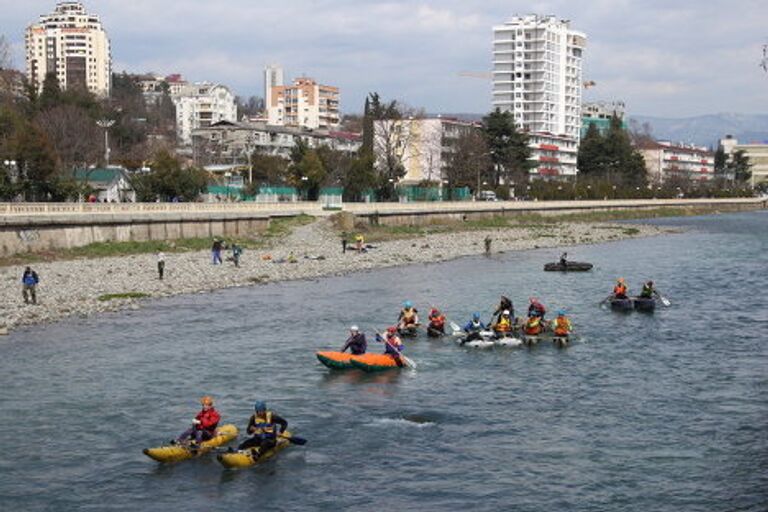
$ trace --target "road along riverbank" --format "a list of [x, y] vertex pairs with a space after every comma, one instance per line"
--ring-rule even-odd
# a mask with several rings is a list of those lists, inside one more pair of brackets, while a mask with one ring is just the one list
[[[55, 321], [70, 316], [83, 316], [126, 308], [152, 307], [145, 299], [279, 281], [315, 278], [407, 264], [435, 262], [484, 253], [484, 239], [491, 238], [491, 253], [583, 244], [593, 244], [670, 233], [676, 230], [651, 226], [602, 223], [574, 223], [532, 224], [484, 230], [437, 233], [411, 238], [378, 242], [368, 253], [342, 252], [341, 238], [329, 219], [321, 218], [310, 224], [299, 227], [287, 236], [273, 241], [271, 247], [245, 252], [238, 268], [226, 260], [223, 265], [213, 265], [209, 250], [165, 254], [164, 280], [158, 280], [156, 255], [148, 254], [40, 263], [32, 266], [40, 277], [37, 293], [38, 305], [28, 305], [23, 303], [21, 279], [23, 267], [0, 267], [0, 325], [10, 329], [25, 325]], [[559, 251], [552, 250], [551, 261], [559, 257]]]

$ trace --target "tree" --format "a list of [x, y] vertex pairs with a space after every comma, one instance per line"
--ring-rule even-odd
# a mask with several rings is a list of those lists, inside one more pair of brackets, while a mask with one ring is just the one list
[[163, 151], [157, 154], [153, 160], [151, 167], [152, 171], [148, 173], [135, 175], [131, 179], [131, 184], [136, 192], [138, 201], [150, 202], [159, 199], [166, 201], [176, 198], [186, 201], [194, 201], [206, 190], [208, 181], [208, 174], [204, 171], [193, 167], [183, 168], [180, 161], [168, 152]]
[[316, 200], [319, 196], [319, 189], [325, 182], [327, 173], [320, 158], [315, 150], [310, 149], [305, 152], [300, 162], [291, 166], [289, 170], [291, 175], [290, 182], [295, 186], [306, 193], [308, 200]]
[[0, 35], [0, 71], [12, 69], [13, 65], [12, 53], [10, 44], [7, 39], [4, 35]]
[[238, 117], [239, 119], [243, 116], [254, 117], [262, 113], [265, 109], [264, 99], [256, 96], [249, 96], [247, 99], [236, 95], [235, 102], [237, 107]]
[[605, 169], [605, 151], [603, 138], [596, 125], [592, 123], [589, 126], [585, 135], [581, 140], [578, 153], [577, 161], [577, 165], [580, 175], [599, 177], [603, 176]]
[[726, 170], [727, 160], [727, 156], [723, 147], [719, 146], [714, 155], [714, 171], [716, 177], [721, 177], [725, 174]]
[[580, 145], [577, 164], [580, 173], [589, 176], [607, 179], [614, 184], [632, 187], [645, 187], [647, 183], [647, 173], [644, 160], [641, 154], [633, 147], [630, 135], [623, 127], [623, 121], [617, 115], [613, 115], [608, 129], [603, 136], [594, 124], [590, 125]]
[[352, 159], [346, 173], [342, 177], [342, 184], [344, 188], [344, 200], [353, 201], [359, 201], [363, 199], [364, 194], [376, 187], [378, 182], [376, 174], [374, 170], [374, 163], [372, 154], [368, 153], [362, 153]]
[[452, 150], [448, 156], [445, 172], [448, 183], [448, 188], [469, 187], [475, 191], [479, 192], [479, 184], [490, 177], [492, 172], [492, 163], [487, 146], [486, 139], [481, 131], [476, 129], [469, 129], [462, 132], [452, 145]]
[[494, 186], [498, 187], [502, 180], [506, 182], [527, 180], [529, 172], [533, 165], [530, 159], [532, 151], [528, 144], [528, 135], [517, 130], [512, 114], [508, 111], [502, 112], [498, 108], [483, 118], [483, 131], [493, 167], [491, 176]]
[[50, 108], [59, 104], [61, 100], [61, 90], [58, 79], [55, 72], [48, 72], [45, 76], [41, 93], [38, 98], [38, 105], [41, 110], [44, 109]]
[[745, 183], [750, 180], [752, 174], [750, 170], [752, 166], [746, 153], [744, 150], [737, 150], [733, 152], [730, 160], [727, 165], [727, 172], [732, 175], [735, 182], [738, 183]]
[[69, 105], [60, 105], [37, 114], [34, 122], [46, 136], [50, 142], [56, 154], [60, 169], [66, 174], [72, 171], [74, 167], [86, 168], [91, 164], [95, 164], [100, 160], [103, 153], [102, 133], [94, 121], [83, 109]]

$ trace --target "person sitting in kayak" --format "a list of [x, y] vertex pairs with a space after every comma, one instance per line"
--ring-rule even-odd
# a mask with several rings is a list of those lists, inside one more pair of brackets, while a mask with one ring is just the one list
[[486, 330], [486, 326], [480, 319], [480, 313], [476, 312], [473, 315], [471, 320], [464, 326], [464, 330], [467, 334], [462, 341], [462, 345], [463, 344], [470, 341], [483, 339], [482, 338], [481, 332]]
[[498, 321], [502, 313], [502, 312], [506, 310], [510, 312], [511, 317], [514, 319], [514, 309], [512, 301], [506, 296], [501, 296], [500, 302], [499, 304], [493, 313], [493, 317]]
[[419, 324], [418, 312], [416, 308], [414, 308], [411, 301], [405, 301], [403, 304], [403, 308], [399, 314], [398, 319], [398, 328], [402, 330], [414, 328]]
[[568, 337], [572, 330], [572, 325], [569, 319], [567, 318], [565, 310], [560, 309], [557, 313], [557, 317], [552, 323], [553, 332], [556, 337]]
[[542, 318], [538, 316], [530, 316], [527, 320], [524, 326], [524, 334], [531, 336], [537, 336], [543, 332]]
[[568, 253], [564, 251], [560, 257], [560, 258], [559, 262], [561, 266], [566, 267], [568, 263], [567, 260]]
[[543, 320], [546, 313], [546, 309], [536, 297], [532, 297], [529, 299], [530, 303], [528, 310], [528, 317], [537, 317]]
[[358, 326], [354, 325], [350, 327], [350, 336], [346, 341], [344, 346], [341, 351], [342, 353], [349, 349], [352, 355], [361, 355], [366, 353], [367, 345], [365, 334], [360, 332]]
[[628, 289], [625, 283], [624, 278], [619, 278], [613, 290], [613, 297], [616, 299], [626, 299], [627, 297]]
[[214, 437], [216, 432], [216, 429], [220, 420], [220, 416], [213, 406], [213, 399], [209, 396], [204, 396], [201, 400], [202, 409], [196, 416], [191, 427], [182, 433], [172, 444], [176, 444], [183, 443], [191, 439], [194, 443], [199, 444]]
[[644, 284], [641, 292], [640, 297], [646, 299], [650, 299], [659, 294], [655, 290], [653, 281], [649, 280]]
[[255, 413], [250, 417], [246, 432], [252, 436], [243, 442], [238, 446], [238, 450], [253, 450], [257, 455], [275, 447], [278, 436], [286, 431], [288, 424], [286, 420], [271, 411], [267, 409], [265, 402], [261, 401], [257, 401], [254, 407]]
[[429, 318], [428, 333], [434, 336], [439, 336], [445, 334], [445, 325], [446, 319], [444, 315], [436, 308], [432, 308], [429, 314]]
[[403, 344], [397, 333], [398, 330], [396, 326], [392, 326], [387, 329], [385, 337], [379, 339], [385, 343], [385, 349], [384, 354], [388, 355], [394, 359], [398, 366], [403, 366], [404, 364], [400, 355], [403, 349]]
[[499, 317], [496, 323], [493, 325], [493, 329], [497, 337], [503, 337], [507, 335], [512, 332], [513, 326], [513, 321], [510, 314], [510, 310], [504, 310]]

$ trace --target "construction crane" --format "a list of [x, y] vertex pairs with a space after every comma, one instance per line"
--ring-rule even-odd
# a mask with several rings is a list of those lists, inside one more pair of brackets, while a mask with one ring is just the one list
[[[472, 72], [464, 71], [458, 73], [458, 76], [466, 78], [472, 78], [485, 79], [489, 80], [493, 78], [493, 74], [488, 72]], [[588, 89], [597, 85], [596, 81], [588, 80], [581, 83], [584, 89]]]

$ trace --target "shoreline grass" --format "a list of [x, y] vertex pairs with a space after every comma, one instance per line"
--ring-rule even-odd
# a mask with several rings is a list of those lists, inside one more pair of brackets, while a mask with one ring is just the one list
[[149, 293], [138, 292], [126, 292], [122, 293], [104, 294], [97, 297], [97, 301], [105, 302], [113, 300], [139, 299], [152, 297]]
[[[178, 253], [205, 250], [209, 250], [213, 241], [213, 237], [169, 240], [134, 241], [122, 242], [99, 242], [80, 247], [68, 249], [55, 249], [44, 251], [22, 253], [15, 255], [0, 258], [0, 267], [79, 259], [91, 259], [156, 253], [161, 251], [167, 253]], [[290, 234], [293, 229], [314, 222], [314, 217], [303, 214], [295, 217], [281, 217], [272, 219], [268, 229], [251, 237], [239, 237], [221, 236], [217, 237], [230, 244], [236, 243], [246, 250], [263, 249], [274, 241]]]

